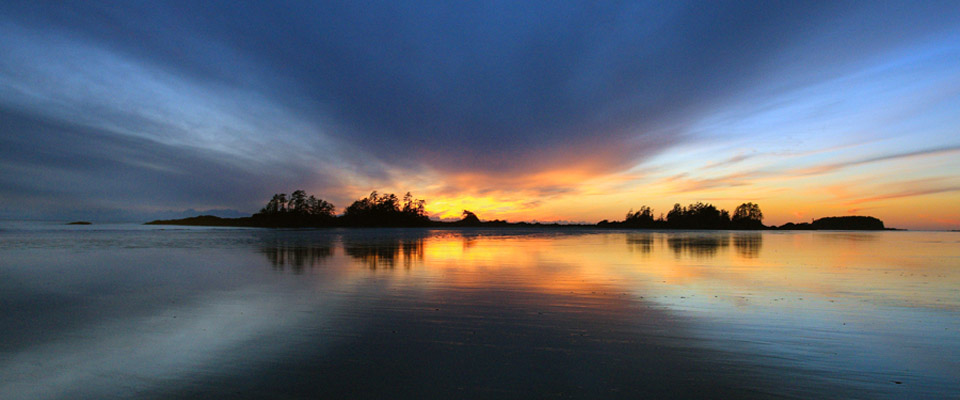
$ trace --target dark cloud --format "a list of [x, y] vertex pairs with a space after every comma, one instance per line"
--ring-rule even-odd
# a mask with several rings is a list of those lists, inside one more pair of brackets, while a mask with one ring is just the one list
[[[217, 198], [264, 198], [263, 187], [312, 185], [331, 188], [350, 184], [335, 180], [336, 168], [346, 168], [380, 183], [389, 180], [388, 168], [506, 178], [506, 182], [558, 168], [599, 173], [622, 171], [668, 148], [697, 140], [683, 129], [699, 114], [760, 80], [778, 81], [777, 71], [802, 67], [804, 77], [828, 74], [833, 68], [955, 24], [947, 4], [810, 2], [665, 2], [429, 1], [303, 2], [171, 1], [104, 3], [89, 1], [31, 1], [0, 4], [0, 28], [12, 26], [88, 44], [132, 62], [145, 63], [186, 82], [241, 89], [320, 129], [297, 134], [328, 137], [341, 147], [303, 151], [351, 153], [352, 164], [327, 165], [328, 177], [319, 176], [304, 162], [270, 163], [255, 168], [215, 151], [166, 144], [92, 128], [50, 110], [12, 108], [10, 98], [0, 102], [6, 120], [2, 132], [5, 187], [19, 187], [18, 193], [47, 191], [130, 201], [217, 206]], [[268, 138], [276, 132], [264, 129], [249, 134]], [[740, 155], [724, 163], [734, 164], [748, 157]], [[111, 119], [109, 109], [97, 116]], [[158, 123], [147, 118], [140, 127]]]
[[[240, 7], [212, 2], [120, 7], [97, 7], [85, 2], [75, 7], [40, 8], [31, 17], [109, 45], [116, 49], [198, 77], [248, 85], [267, 77], [268, 90], [304, 112], [335, 119], [346, 136], [381, 157], [401, 164], [423, 159], [442, 168], [498, 171], [548, 168], [586, 154], [602, 154], [607, 164], [620, 165], [642, 155], [670, 146], [683, 138], [656, 133], [656, 121], [724, 91], [747, 73], [803, 20], [816, 12], [816, 7], [771, 5], [752, 10], [741, 6], [672, 6], [629, 3], [518, 3], [484, 2], [476, 4], [389, 1], [319, 5], [255, 3]], [[654, 137], [632, 143], [629, 138], [646, 134]]]
[[302, 166], [294, 165], [263, 167], [254, 162], [233, 158], [213, 151], [172, 146], [103, 129], [77, 125], [60, 121], [44, 121], [12, 112], [0, 111], [0, 130], [5, 133], [0, 137], [0, 195], [7, 199], [7, 208], [23, 205], [61, 211], [86, 208], [152, 210], [174, 207], [185, 208], [196, 206], [211, 207], [229, 205], [252, 211], [276, 188], [295, 187], [306, 181], [325, 183], [331, 187], [336, 181], [329, 177], [308, 173]]

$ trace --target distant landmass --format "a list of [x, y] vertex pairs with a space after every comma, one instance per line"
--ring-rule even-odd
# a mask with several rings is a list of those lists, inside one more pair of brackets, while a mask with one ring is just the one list
[[70, 222], [65, 225], [90, 225], [93, 223], [86, 221], [73, 221], [75, 222]]
[[409, 192], [401, 198], [393, 194], [380, 194], [373, 192], [368, 197], [357, 200], [345, 209], [343, 214], [336, 216], [333, 204], [307, 194], [301, 189], [288, 196], [282, 193], [276, 194], [258, 213], [248, 216], [234, 218], [206, 215], [175, 219], [160, 219], [145, 223], [149, 225], [285, 228], [355, 227], [532, 227], [629, 229], [766, 230], [887, 230], [882, 221], [871, 216], [846, 216], [821, 218], [808, 223], [789, 223], [779, 226], [767, 226], [762, 223], [763, 215], [758, 204], [748, 202], [741, 204], [732, 214], [711, 204], [698, 202], [685, 207], [677, 204], [666, 214], [655, 217], [652, 208], [643, 205], [638, 211], [630, 210], [623, 221], [603, 220], [596, 224], [550, 224], [519, 222], [509, 222], [501, 220], [482, 221], [474, 212], [464, 210], [459, 221], [438, 221], [429, 219], [425, 211], [425, 200], [415, 199]]
[[844, 216], [842, 217], [829, 217], [818, 219], [810, 223], [786, 223], [776, 229], [797, 230], [886, 230], [883, 222], [875, 217], [863, 216]]
[[208, 209], [204, 210], [186, 209], [188, 210], [177, 211], [171, 210], [150, 212], [139, 220], [148, 219], [178, 219], [187, 218], [200, 215], [211, 215], [223, 218], [241, 218], [250, 216], [250, 212], [243, 212], [231, 209]]

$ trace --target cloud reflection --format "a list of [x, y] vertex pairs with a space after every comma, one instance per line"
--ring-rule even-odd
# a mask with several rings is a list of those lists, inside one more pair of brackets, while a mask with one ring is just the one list
[[[122, 387], [141, 397], [184, 398], [195, 388], [213, 391], [236, 387], [275, 390], [278, 382], [301, 385], [284, 389], [322, 392], [329, 383], [348, 393], [359, 382], [370, 382], [430, 386], [442, 375], [454, 391], [487, 377], [462, 372], [496, 372], [498, 384], [549, 364], [551, 373], [532, 376], [545, 386], [580, 369], [604, 391], [611, 376], [626, 389], [649, 390], [636, 373], [665, 384], [657, 397], [683, 397], [670, 385], [688, 378], [687, 371], [734, 371], [718, 379], [763, 395], [783, 392], [782, 383], [813, 399], [840, 387], [855, 395], [888, 388], [892, 374], [908, 374], [916, 383], [905, 387], [913, 397], [935, 397], [956, 387], [957, 363], [948, 349], [960, 348], [957, 336], [957, 239], [949, 233], [878, 232], [864, 233], [796, 232], [677, 232], [434, 230], [204, 231], [203, 247], [189, 231], [154, 232], [130, 248], [129, 233], [89, 232], [97, 241], [73, 250], [54, 249], [69, 240], [60, 232], [25, 247], [11, 238], [1, 261], [0, 302], [17, 305], [1, 315], [0, 322], [17, 321], [19, 328], [0, 331], [0, 398], [103, 398]], [[304, 272], [314, 260], [325, 265], [307, 274], [276, 274], [272, 268]], [[76, 325], [59, 324], [65, 314], [80, 315]], [[742, 372], [778, 380], [763, 380], [744, 382]], [[55, 295], [74, 295], [61, 302], [49, 301]], [[91, 313], [75, 314], [74, 304]], [[839, 373], [859, 379], [836, 379]], [[503, 360], [516, 361], [505, 370]]]

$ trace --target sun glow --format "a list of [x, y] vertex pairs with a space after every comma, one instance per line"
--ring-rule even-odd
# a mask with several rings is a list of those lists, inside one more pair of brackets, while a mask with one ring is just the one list
[[495, 198], [490, 196], [479, 197], [469, 196], [462, 197], [450, 197], [431, 200], [426, 207], [428, 214], [437, 219], [460, 219], [464, 210], [468, 210], [477, 213], [483, 219], [495, 219], [511, 215], [515, 215], [519, 212], [532, 208], [535, 204], [529, 201], [502, 199]]

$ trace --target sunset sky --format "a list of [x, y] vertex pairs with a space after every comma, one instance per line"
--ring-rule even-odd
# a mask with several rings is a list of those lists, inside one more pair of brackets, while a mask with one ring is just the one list
[[18, 1], [0, 1], [0, 218], [147, 218], [159, 212], [215, 209], [254, 213], [275, 193], [304, 189], [342, 208], [373, 190], [413, 194], [428, 201], [427, 209], [434, 218], [456, 217], [466, 208], [487, 219], [587, 222], [618, 218], [646, 203], [659, 215], [676, 203], [708, 202], [729, 210], [746, 201], [760, 203], [768, 225], [835, 215], [873, 215], [894, 227], [917, 229], [960, 229], [960, 2], [851, 2], [510, 1], [174, 2]]

